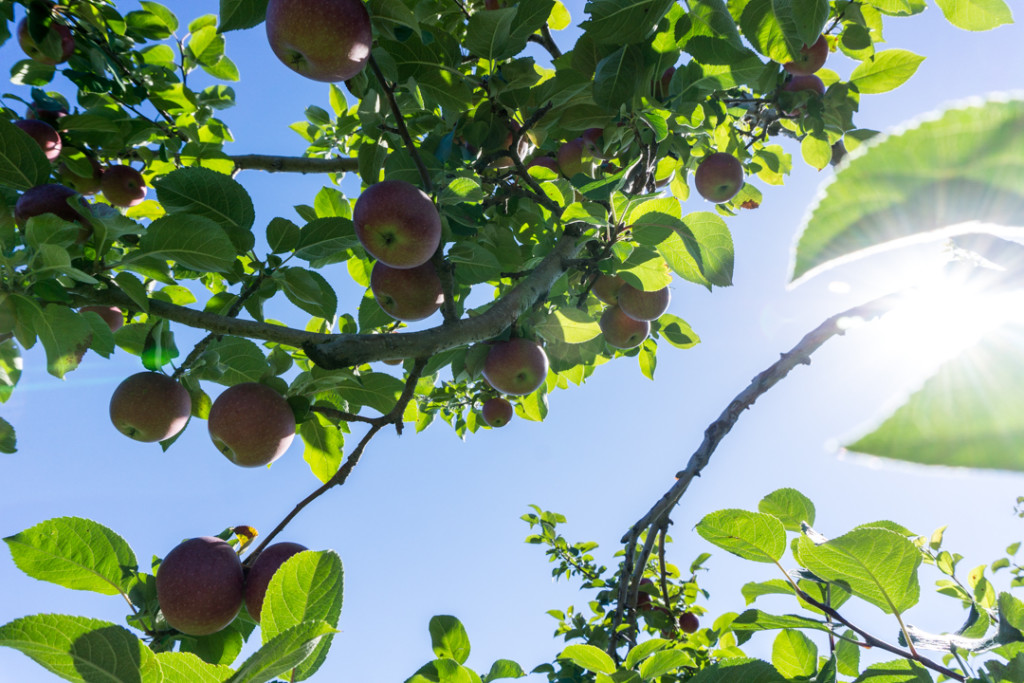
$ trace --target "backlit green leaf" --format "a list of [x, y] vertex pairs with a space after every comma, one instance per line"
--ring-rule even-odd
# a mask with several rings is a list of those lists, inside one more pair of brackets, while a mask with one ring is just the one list
[[457, 618], [447, 615], [438, 615], [431, 618], [429, 622], [429, 630], [431, 637], [433, 651], [438, 658], [447, 658], [455, 660], [460, 664], [464, 664], [470, 653], [470, 644], [467, 632], [462, 624]]
[[707, 514], [696, 526], [697, 532], [708, 541], [742, 558], [759, 562], [777, 562], [783, 555], [786, 548], [786, 539], [785, 530], [781, 522], [773, 516], [736, 509], [729, 509]]
[[959, 28], [972, 31], [984, 31], [993, 29], [1001, 25], [1013, 23], [1011, 10], [1004, 0], [935, 0], [937, 4], [948, 21]]

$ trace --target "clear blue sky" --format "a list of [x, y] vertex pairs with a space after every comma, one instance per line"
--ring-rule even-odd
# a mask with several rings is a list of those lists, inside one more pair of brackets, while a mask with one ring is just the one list
[[[689, 352], [662, 347], [655, 383], [643, 378], [633, 359], [602, 365], [586, 386], [552, 394], [550, 417], [541, 424], [516, 419], [506, 427], [460, 440], [440, 423], [419, 434], [378, 436], [347, 484], [317, 502], [298, 517], [280, 539], [339, 551], [344, 563], [346, 589], [339, 634], [319, 678], [342, 681], [402, 681], [431, 657], [426, 621], [434, 614], [454, 614], [464, 621], [474, 646], [469, 665], [484, 671], [496, 657], [514, 658], [527, 669], [551, 659], [564, 646], [550, 637], [555, 623], [544, 611], [587, 601], [570, 583], [553, 583], [542, 549], [521, 543], [528, 529], [518, 518], [531, 502], [567, 515], [570, 539], [599, 541], [601, 556], [609, 565], [619, 537], [670, 485], [709, 423], [746, 383], [826, 316], [901, 285], [911, 267], [936, 255], [938, 247], [916, 248], [835, 269], [790, 292], [785, 288], [790, 247], [804, 211], [831, 170], [817, 173], [799, 163], [785, 188], [764, 187], [764, 206], [729, 221], [736, 247], [736, 286], [711, 293], [679, 281], [674, 287], [671, 311], [689, 321], [704, 342]], [[835, 536], [856, 524], [889, 517], [923, 534], [948, 523], [948, 547], [965, 555], [967, 568], [991, 561], [1022, 532], [1011, 505], [1024, 488], [1020, 475], [916, 468], [838, 454], [833, 443], [880, 416], [881, 407], [922, 381], [921, 354], [876, 325], [835, 340], [745, 414], [676, 510], [671, 560], [684, 567], [703, 550], [714, 552], [702, 585], [712, 591], [711, 614], [744, 609], [739, 589], [747, 581], [775, 578], [767, 565], [752, 565], [710, 548], [691, 528], [707, 512], [728, 507], [753, 508], [762, 495], [782, 486], [796, 487], [815, 500], [820, 532]], [[6, 456], [0, 482], [0, 537], [55, 516], [72, 515], [92, 518], [123, 534], [141, 559], [164, 554], [182, 539], [245, 523], [267, 531], [317, 484], [303, 461], [298, 443], [270, 469], [237, 469], [213, 449], [203, 424], [197, 421], [168, 453], [117, 435], [107, 416], [108, 395], [122, 378], [141, 369], [138, 359], [119, 351], [111, 362], [92, 355], [63, 382], [46, 375], [41, 350], [31, 350], [21, 384], [1, 412], [18, 429], [19, 453]], [[976, 35], [955, 29], [931, 6], [924, 16], [887, 21], [887, 44], [927, 56], [914, 79], [893, 93], [863, 97], [858, 124], [883, 130], [953, 99], [1024, 86], [1016, 65], [1024, 64], [1024, 31], [1019, 24]], [[262, 27], [228, 36], [228, 52], [241, 69], [237, 108], [224, 115], [238, 140], [230, 152], [300, 154], [305, 144], [287, 128], [309, 103], [326, 107], [327, 87], [295, 76], [272, 57]], [[27, 578], [15, 568], [6, 550], [0, 552], [0, 623], [37, 611], [77, 614], [123, 623], [121, 599], [71, 591]], [[321, 179], [245, 172], [238, 177], [256, 200], [257, 234], [274, 215], [293, 217], [292, 204], [311, 203]], [[934, 575], [923, 573], [925, 604], [911, 611], [909, 621], [932, 632], [957, 628], [963, 615], [953, 601], [928, 596]], [[47, 673], [18, 652], [0, 647], [0, 683], [51, 680]], [[361, 294], [338, 268], [325, 274], [338, 287], [341, 308], [354, 309]], [[196, 1], [167, 3], [185, 23], [214, 4]], [[895, 639], [896, 626], [868, 609], [857, 612], [881, 635]], [[0, 66], [22, 58], [13, 41], [0, 49]], [[846, 77], [854, 64], [834, 54], [827, 65]], [[765, 654], [773, 636], [762, 634], [748, 651]], [[582, 18], [581, 1], [570, 5], [575, 24]], [[796, 605], [780, 601], [764, 605], [791, 612]], [[695, 197], [683, 212], [709, 208]], [[297, 310], [282, 306], [280, 315], [300, 319]], [[834, 294], [833, 282], [847, 283], [848, 293]], [[566, 49], [573, 41], [564, 33], [554, 37]]]

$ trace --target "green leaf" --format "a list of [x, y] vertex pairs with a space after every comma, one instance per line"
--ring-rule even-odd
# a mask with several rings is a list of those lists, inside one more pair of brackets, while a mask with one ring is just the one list
[[[186, 268], [199, 271], [230, 272], [235, 259], [235, 247], [225, 231], [211, 219], [196, 215], [174, 214], [152, 221], [140, 241], [140, 253], [175, 262]], [[128, 263], [134, 260], [130, 255], [122, 263]]]
[[337, 471], [341, 464], [343, 454], [344, 436], [338, 427], [319, 414], [314, 414], [310, 419], [300, 423], [298, 431], [305, 445], [303, 457], [314, 475], [322, 482], [328, 481]]
[[0, 416], [0, 453], [12, 454], [17, 452], [17, 446], [15, 430], [12, 425]]
[[49, 178], [51, 169], [50, 164], [39, 145], [33, 138], [12, 123], [6, 120], [0, 120], [0, 185], [19, 190], [26, 190], [39, 185], [46, 184]]
[[993, 29], [1001, 25], [1013, 23], [1012, 13], [1008, 5], [1002, 0], [935, 0], [937, 4], [948, 21], [955, 26], [962, 29], [972, 31], [984, 31]]
[[777, 615], [768, 613], [755, 609], [748, 609], [730, 623], [730, 628], [735, 632], [750, 632], [780, 629], [810, 629], [824, 631], [828, 631], [828, 626], [823, 622], [799, 615]]
[[234, 676], [229, 679], [229, 683], [264, 683], [298, 666], [312, 655], [321, 639], [325, 636], [337, 632], [327, 622], [319, 620], [312, 620], [303, 622], [282, 632], [266, 643], [240, 666]]
[[654, 653], [665, 648], [670, 645], [671, 641], [661, 638], [653, 638], [642, 642], [630, 649], [623, 665], [626, 669], [633, 669], [642, 661]]
[[514, 56], [525, 47], [525, 39], [522, 45], [514, 44], [510, 39], [511, 27], [517, 11], [514, 7], [473, 12], [467, 24], [466, 35], [464, 45], [468, 51], [479, 57], [490, 60], [502, 60]]
[[353, 378], [349, 378], [344, 386], [339, 389], [339, 394], [351, 404], [369, 407], [383, 414], [389, 413], [395, 406], [404, 388], [404, 383], [399, 379], [386, 373], [372, 372]]
[[481, 244], [467, 241], [455, 244], [448, 252], [448, 260], [454, 267], [454, 278], [459, 284], [470, 285], [495, 279], [502, 270], [501, 264], [493, 252]]
[[470, 653], [470, 644], [467, 632], [462, 624], [456, 617], [447, 615], [438, 615], [431, 618], [429, 622], [429, 629], [433, 651], [438, 658], [447, 658], [455, 660], [460, 664], [464, 664]]
[[893, 244], [899, 239], [922, 236], [931, 231], [973, 221], [1003, 225], [1023, 225], [1024, 217], [1024, 100], [991, 100], [923, 119], [916, 126], [891, 135], [875, 137], [862, 154], [854, 155], [834, 177], [806, 218], [796, 247], [793, 279], [809, 276], [813, 271], [866, 249]]
[[758, 562], [776, 562], [785, 554], [786, 544], [785, 529], [780, 521], [771, 515], [736, 509], [729, 509], [707, 514], [696, 526], [697, 532], [708, 541], [742, 558]]
[[700, 338], [684, 320], [672, 314], [664, 314], [657, 320], [658, 330], [659, 334], [671, 344], [677, 348], [684, 349], [691, 348], [700, 342]]
[[848, 676], [857, 676], [860, 672], [860, 653], [861, 647], [850, 640], [857, 640], [857, 634], [848, 628], [843, 634], [844, 639], [837, 639], [836, 645], [837, 668], [839, 673]]
[[499, 659], [493, 663], [487, 675], [482, 679], [482, 683], [489, 683], [494, 680], [523, 677], [527, 675], [519, 664], [511, 660]]
[[558, 655], [558, 659], [568, 659], [582, 668], [592, 672], [610, 674], [616, 670], [616, 666], [610, 656], [602, 650], [589, 644], [578, 644], [568, 646]]
[[694, 667], [696, 663], [688, 652], [681, 650], [661, 650], [642, 662], [639, 669], [640, 677], [645, 680], [653, 680], [685, 666]]
[[91, 329], [84, 317], [65, 307], [58, 305], [48, 305], [38, 314], [34, 316], [33, 324], [36, 332], [46, 352], [48, 373], [62, 379], [66, 373], [78, 367], [82, 355], [88, 347], [91, 339]]
[[331, 217], [312, 220], [301, 228], [298, 244], [295, 248], [295, 254], [298, 258], [308, 261], [312, 267], [318, 268], [322, 266], [347, 260], [350, 254], [350, 250], [359, 245], [351, 220], [343, 217]]
[[267, 7], [269, 0], [220, 0], [219, 10], [220, 20], [219, 32], [251, 28], [258, 25], [264, 21]]
[[195, 373], [197, 378], [212, 381], [227, 386], [248, 382], [257, 382], [270, 370], [265, 355], [258, 345], [247, 338], [224, 336], [210, 343], [207, 348], [208, 352], [216, 353], [219, 360], [219, 367], [215, 369], [199, 368]]
[[877, 53], [860, 63], [851, 73], [849, 81], [863, 94], [876, 94], [890, 91], [900, 86], [913, 75], [924, 58], [909, 51], [900, 49], [889, 49]]
[[801, 677], [808, 678], [814, 675], [817, 670], [817, 649], [815, 645], [809, 638], [799, 631], [791, 629], [784, 629], [778, 635], [773, 643], [771, 660], [774, 667], [784, 676], [791, 679]]
[[49, 671], [69, 681], [92, 683], [100, 681], [115, 683], [142, 683], [141, 669], [154, 654], [138, 638], [122, 627], [103, 621], [82, 617], [53, 614], [38, 614], [17, 619], [0, 627], [0, 645], [13, 648], [28, 656]]
[[335, 317], [337, 310], [337, 295], [323, 276], [319, 272], [293, 267], [280, 269], [277, 275], [287, 298], [298, 307], [314, 316], [330, 321]]
[[586, 31], [586, 35], [598, 43], [621, 45], [639, 43], [652, 34], [663, 17], [674, 3], [674, 0], [591, 0], [586, 5], [586, 12], [590, 17], [580, 25]]
[[[143, 675], [144, 683], [156, 682], [163, 683], [221, 683], [231, 677], [234, 672], [228, 666], [212, 664], [204, 661], [191, 652], [162, 652], [157, 654], [149, 660], [149, 665], [144, 668]], [[159, 679], [155, 673], [151, 673], [151, 669], [159, 670]]]
[[250, 197], [242, 185], [227, 175], [198, 166], [175, 170], [154, 183], [158, 198], [168, 214], [187, 214], [204, 217], [217, 223], [225, 231], [239, 253], [243, 253], [252, 248], [255, 242], [251, 231], [255, 218], [254, 208]]
[[643, 53], [638, 45], [624, 45], [600, 61], [597, 65], [594, 78], [593, 97], [595, 103], [612, 111], [617, 111], [624, 104], [629, 104], [639, 86], [637, 78], [644, 70]]
[[137, 563], [134, 553], [125, 541], [113, 531], [91, 520], [71, 517], [49, 519], [3, 540], [9, 547], [16, 566], [31, 577], [77, 590], [86, 590], [108, 595], [114, 595], [129, 589]]
[[932, 683], [933, 679], [925, 668], [919, 664], [905, 659], [899, 659], [893, 661], [885, 662], [871, 665], [866, 669], [855, 679], [854, 683]]
[[812, 526], [815, 520], [815, 507], [809, 499], [797, 490], [790, 488], [783, 488], [772, 492], [763, 498], [758, 505], [758, 511], [777, 517], [783, 524], [786, 529], [792, 531], [800, 531], [802, 522]]
[[888, 614], [901, 613], [918, 603], [920, 590], [916, 572], [922, 561], [920, 552], [910, 540], [890, 530], [878, 528], [857, 528], [839, 537], [817, 545], [806, 536], [799, 537], [796, 553], [801, 564], [822, 579], [837, 583], [857, 596], [878, 607]]
[[829, 15], [829, 0], [750, 0], [736, 5], [743, 8], [738, 22], [744, 34], [758, 52], [779, 63], [784, 63], [793, 60], [804, 45], [812, 45], [821, 34]]
[[783, 683], [787, 680], [767, 662], [759, 660], [742, 658], [726, 659], [703, 669], [695, 676], [689, 679], [688, 683]]
[[[333, 628], [337, 626], [342, 606], [344, 576], [341, 560], [334, 551], [303, 551], [289, 558], [274, 574], [268, 586], [261, 613], [260, 623], [262, 642], [266, 643], [288, 629], [312, 620], [322, 620]], [[319, 669], [326, 657], [333, 637], [329, 633], [317, 643], [309, 657], [295, 668], [290, 680], [298, 681], [308, 679]]]
[[286, 253], [293, 250], [298, 246], [300, 238], [300, 228], [292, 222], [284, 218], [276, 217], [271, 220], [266, 229], [268, 246], [274, 254]]
[[578, 344], [586, 342], [599, 336], [601, 332], [599, 325], [587, 312], [574, 307], [559, 308], [548, 314], [535, 328], [538, 334], [549, 342], [558, 342], [570, 344]]
[[825, 135], [807, 134], [801, 142], [801, 153], [804, 160], [808, 165], [820, 171], [830, 164], [832, 156], [832, 148]]
[[[181, 641], [180, 648], [181, 652], [195, 655], [205, 662], [228, 666], [235, 661], [243, 648], [246, 634], [239, 629], [238, 622], [234, 622], [227, 627], [215, 633], [198, 637], [185, 638]], [[229, 671], [227, 678], [234, 671]]]

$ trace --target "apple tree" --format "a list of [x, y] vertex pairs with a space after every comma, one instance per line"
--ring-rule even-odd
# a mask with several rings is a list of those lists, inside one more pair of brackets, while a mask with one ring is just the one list
[[[57, 675], [71, 681], [298, 681], [316, 674], [338, 629], [343, 581], [339, 555], [275, 541], [295, 515], [348, 478], [379, 432], [445, 424], [461, 437], [517, 419], [544, 420], [550, 393], [580, 386], [605, 363], [631, 357], [653, 379], [659, 351], [687, 350], [701, 341], [686, 321], [668, 311], [670, 289], [728, 287], [735, 267], [729, 219], [773, 199], [795, 163], [842, 168], [805, 226], [796, 251], [795, 278], [866, 248], [972, 221], [1020, 226], [1024, 203], [1024, 108], [1017, 99], [960, 109], [887, 139], [856, 125], [862, 97], [895, 89], [913, 75], [922, 57], [881, 43], [886, 21], [923, 12], [923, 1], [591, 0], [577, 17], [560, 1], [221, 0], [218, 12], [183, 23], [169, 7], [147, 0], [131, 11], [101, 0], [4, 1], [0, 38], [17, 40], [26, 57], [13, 65], [0, 139], [0, 401], [17, 391], [23, 349], [42, 346], [48, 372], [60, 378], [119, 349], [140, 361], [110, 399], [111, 421], [126, 437], [171, 448], [183, 430], [209, 428], [213, 451], [246, 468], [271, 464], [298, 438], [317, 486], [268, 533], [236, 526], [184, 541], [146, 568], [119, 534], [86, 518], [54, 518], [4, 538], [19, 568], [36, 579], [125, 598], [128, 627], [73, 615], [33, 614], [0, 626], [0, 644], [20, 650]], [[920, 538], [895, 522], [868, 523], [830, 540], [814, 530], [814, 503], [792, 488], [769, 493], [754, 510], [713, 511], [697, 525], [699, 535], [746, 560], [777, 565], [780, 578], [743, 587], [748, 602], [773, 592], [794, 596], [801, 614], [777, 615], [755, 609], [710, 619], [701, 605], [700, 556], [684, 572], [666, 558], [670, 513], [743, 411], [855, 317], [873, 318], [899, 302], [897, 293], [832, 317], [762, 373], [723, 411], [665, 496], [628, 530], [610, 569], [594, 558], [592, 543], [570, 543], [560, 533], [561, 515], [538, 508], [524, 518], [560, 575], [592, 591], [591, 614], [558, 612], [558, 633], [573, 643], [535, 671], [553, 681], [833, 681], [1024, 680], [1024, 603], [974, 574], [965, 577], [939, 533]], [[988, 411], [980, 398], [949, 404], [934, 397], [965, 374], [955, 361], [881, 427], [851, 448], [924, 462], [1019, 469], [1019, 410]], [[247, 74], [226, 53], [232, 32], [264, 27], [272, 51], [299, 77], [324, 81], [324, 102], [309, 105], [294, 156], [233, 154], [233, 136], [221, 113], [235, 105], [231, 82]], [[499, 659], [483, 677], [465, 667], [469, 637], [455, 617], [437, 616], [429, 624], [435, 655], [410, 681], [487, 681], [526, 675], [516, 662]], [[954, 268], [989, 290], [1018, 290], [1020, 245], [977, 234], [958, 238]], [[242, 171], [320, 174], [330, 184], [311, 197], [294, 197], [296, 213], [258, 225]], [[921, 563], [936, 566], [968, 615], [956, 634], [937, 635], [906, 625], [900, 615], [918, 600]], [[1013, 20], [1004, 0], [938, 0], [950, 23], [983, 31]], [[894, 617], [897, 642], [869, 633], [840, 609], [855, 597]], [[364, 295], [349, 311], [320, 270], [338, 263]], [[1007, 369], [1000, 391], [1011, 397], [1023, 363], [1004, 347], [981, 345]], [[751, 658], [740, 648], [758, 631], [778, 631], [770, 661]], [[291, 327], [265, 315], [266, 307], [283, 299], [305, 315], [305, 323]], [[846, 80], [826, 66], [836, 51], [860, 62]], [[0, 417], [0, 451], [16, 452], [15, 425]], [[349, 198], [337, 187], [345, 174], [358, 174], [363, 192]], [[891, 661], [860, 665], [864, 647], [888, 652]], [[260, 646], [240, 663], [239, 651], [258, 630]], [[1003, 657], [973, 669], [967, 661], [989, 651]], [[186, 328], [202, 331], [198, 341], [178, 349]], [[1013, 551], [998, 564], [1021, 574]], [[573, 43], [560, 35], [574, 21], [580, 29]], [[828, 637], [822, 654], [807, 633]]]

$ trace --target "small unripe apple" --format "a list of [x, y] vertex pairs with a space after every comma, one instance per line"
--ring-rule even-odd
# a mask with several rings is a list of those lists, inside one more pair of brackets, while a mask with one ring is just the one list
[[259, 624], [261, 619], [261, 612], [268, 586], [273, 576], [281, 565], [295, 554], [307, 550], [306, 546], [292, 542], [280, 542], [266, 547], [260, 554], [250, 568], [246, 576], [246, 583], [244, 600], [247, 612]]
[[513, 395], [524, 395], [531, 394], [543, 384], [547, 375], [549, 363], [543, 348], [536, 342], [521, 338], [514, 338], [507, 341], [498, 342], [492, 345], [485, 360], [482, 373], [487, 382], [495, 389], [503, 393]]
[[89, 311], [98, 314], [107, 324], [111, 331], [115, 332], [123, 326], [124, 322], [124, 316], [123, 312], [120, 308], [112, 306], [86, 306], [79, 308], [80, 312], [85, 312]]
[[61, 137], [52, 126], [40, 120], [22, 119], [12, 122], [16, 126], [32, 137], [42, 150], [47, 159], [52, 162], [59, 157], [62, 147]]
[[804, 44], [795, 60], [784, 64], [785, 70], [794, 75], [811, 75], [820, 69], [826, 62], [829, 51], [827, 40], [823, 34], [810, 46]]
[[62, 163], [58, 166], [58, 172], [63, 182], [70, 187], [84, 195], [90, 195], [100, 190], [103, 170], [100, 164], [95, 158], [89, 157], [88, 160], [92, 169], [91, 175], [87, 176], [80, 176], [73, 172], [66, 164]]
[[266, 10], [265, 21], [268, 41], [274, 53], [286, 66], [309, 79], [326, 82], [336, 82], [348, 80], [360, 73], [365, 68], [372, 46], [372, 33], [369, 13], [361, 0], [270, 0]]
[[650, 329], [650, 322], [635, 320], [626, 315], [617, 305], [608, 307], [602, 315], [599, 321], [599, 326], [607, 343], [614, 348], [626, 350], [638, 346], [648, 337]]
[[402, 269], [393, 268], [379, 261], [371, 269], [370, 286], [376, 301], [387, 314], [398, 320], [409, 322], [425, 319], [437, 311], [444, 299], [441, 282], [433, 265], [430, 261], [414, 268]]
[[590, 291], [602, 302], [609, 305], [615, 305], [618, 301], [619, 291], [626, 282], [618, 276], [601, 273], [596, 277]]
[[186, 389], [176, 381], [160, 373], [147, 371], [134, 374], [122, 381], [111, 396], [109, 410], [111, 421], [120, 432], [136, 440], [149, 443], [165, 440], [175, 435], [183, 429], [191, 412], [191, 398]]
[[442, 230], [440, 217], [432, 201], [422, 190], [406, 182], [398, 180], [386, 180], [370, 186], [364, 190], [357, 200], [353, 212], [353, 223], [356, 236], [367, 252], [376, 259], [393, 268], [412, 268], [426, 263], [433, 255], [440, 243]]
[[691, 634], [697, 631], [699, 627], [699, 620], [696, 614], [689, 612], [685, 612], [678, 618], [679, 627], [684, 633]]
[[698, 193], [707, 200], [716, 203], [723, 203], [728, 201], [738, 194], [744, 183], [744, 173], [742, 164], [737, 158], [728, 153], [716, 152], [705, 157], [700, 163], [695, 174], [694, 181]]
[[103, 194], [112, 205], [123, 207], [131, 207], [143, 202], [147, 192], [147, 186], [141, 173], [130, 166], [124, 165], [115, 165], [107, 168], [101, 176], [101, 186]]
[[514, 409], [512, 405], [508, 400], [501, 397], [493, 397], [485, 401], [481, 410], [481, 414], [486, 424], [493, 428], [499, 428], [507, 424], [512, 418], [514, 414]]
[[65, 62], [71, 57], [75, 48], [75, 42], [70, 29], [66, 26], [54, 22], [50, 24], [47, 35], [44, 39], [44, 43], [51, 42], [52, 46], [44, 51], [43, 47], [32, 38], [29, 32], [28, 19], [24, 17], [19, 24], [17, 30], [17, 36], [19, 44], [27, 56], [39, 63], [49, 65], [54, 65]]
[[618, 293], [618, 305], [624, 314], [638, 321], [651, 321], [655, 320], [667, 311], [671, 298], [671, 294], [668, 287], [653, 291], [646, 291], [638, 289], [627, 283], [622, 286]]
[[220, 631], [232, 622], [243, 604], [245, 581], [241, 563], [234, 549], [223, 540], [212, 537], [200, 537], [184, 541], [169, 552], [159, 567], [156, 576], [156, 589], [161, 611], [168, 624], [180, 632], [194, 636], [208, 635]]
[[208, 427], [211, 438], [218, 450], [234, 464], [245, 467], [257, 467], [269, 464], [281, 456], [287, 449], [295, 436], [296, 424], [293, 411], [285, 398], [271, 387], [255, 382], [248, 382], [229, 387], [214, 400], [208, 416]]

